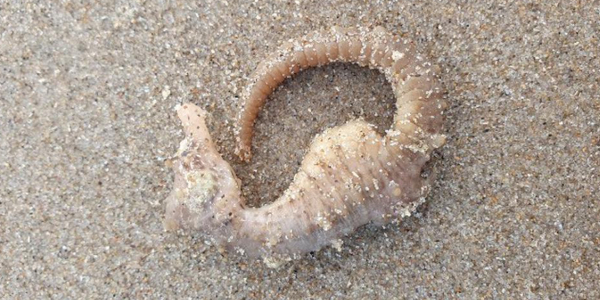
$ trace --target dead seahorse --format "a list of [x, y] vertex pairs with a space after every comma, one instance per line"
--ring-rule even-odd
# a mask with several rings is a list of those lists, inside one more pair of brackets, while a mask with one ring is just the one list
[[326, 130], [314, 138], [306, 156], [288, 189], [273, 203], [257, 208], [247, 207], [241, 194], [240, 183], [231, 167], [216, 150], [205, 124], [205, 111], [192, 104], [184, 104], [177, 109], [186, 135], [174, 159], [175, 182], [173, 190], [166, 202], [165, 228], [169, 230], [182, 228], [203, 232], [215, 243], [223, 248], [240, 252], [253, 257], [261, 257], [271, 266], [329, 245], [340, 247], [342, 237], [370, 222], [382, 225], [409, 215], [423, 202], [429, 190], [429, 182], [420, 174], [432, 151], [445, 143], [445, 136], [440, 133], [443, 123], [443, 110], [447, 107], [438, 78], [439, 69], [417, 54], [413, 43], [388, 33], [381, 27], [370, 30], [364, 28], [348, 29], [335, 27], [330, 30], [313, 33], [299, 39], [290, 40], [258, 66], [246, 91], [236, 131], [238, 145], [237, 154], [244, 160], [250, 159], [253, 125], [259, 111], [272, 91], [288, 77], [310, 67], [320, 66], [333, 62], [348, 62], [380, 70], [391, 84], [397, 99], [393, 126], [382, 136], [374, 131], [373, 126], [361, 120], [350, 121], [343, 125]]

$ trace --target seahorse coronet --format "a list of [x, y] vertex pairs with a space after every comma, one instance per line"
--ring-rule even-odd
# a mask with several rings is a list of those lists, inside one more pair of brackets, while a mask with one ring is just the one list
[[383, 136], [375, 132], [373, 125], [359, 119], [326, 130], [314, 137], [307, 153], [287, 190], [273, 203], [256, 208], [247, 207], [240, 188], [240, 181], [229, 164], [219, 154], [205, 124], [206, 111], [193, 104], [184, 104], [176, 109], [186, 135], [173, 161], [175, 177], [173, 190], [166, 201], [165, 228], [169, 230], [183, 229], [201, 231], [220, 247], [253, 257], [262, 257], [267, 265], [273, 266], [329, 245], [342, 250], [341, 238], [357, 228], [370, 222], [381, 225], [397, 221], [412, 214], [419, 205], [424, 202], [429, 191], [431, 178], [423, 178], [421, 174], [433, 151], [445, 144], [445, 136], [441, 133], [444, 118], [443, 111], [447, 106], [438, 77], [441, 69], [416, 53], [414, 43], [389, 33], [382, 26], [371, 30], [363, 27], [353, 28], [335, 27], [284, 42], [280, 49], [269, 55], [256, 69], [245, 92], [235, 131], [237, 147], [236, 152], [242, 160], [250, 160], [254, 121], [271, 92], [287, 78], [305, 69], [335, 62], [348, 62], [380, 70], [391, 84], [397, 99], [396, 104], [397, 109], [392, 126]]

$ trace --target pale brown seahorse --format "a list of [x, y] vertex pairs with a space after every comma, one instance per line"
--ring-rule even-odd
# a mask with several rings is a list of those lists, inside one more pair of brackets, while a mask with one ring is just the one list
[[258, 66], [247, 89], [236, 132], [238, 145], [237, 153], [243, 160], [249, 160], [254, 121], [270, 93], [288, 77], [305, 69], [334, 62], [348, 62], [380, 70], [391, 84], [397, 99], [397, 109], [392, 127], [382, 136], [374, 131], [373, 126], [361, 120], [355, 120], [327, 130], [315, 137], [290, 186], [275, 202], [258, 208], [247, 207], [241, 194], [240, 183], [229, 164], [217, 152], [205, 124], [205, 111], [192, 104], [184, 104], [177, 110], [186, 134], [172, 164], [175, 174], [174, 188], [166, 202], [165, 228], [169, 230], [182, 229], [202, 231], [216, 244], [226, 249], [238, 251], [252, 257], [261, 257], [271, 266], [328, 245], [341, 246], [340, 238], [369, 222], [382, 225], [409, 215], [423, 202], [429, 190], [429, 181], [420, 175], [432, 151], [445, 143], [445, 136], [440, 133], [444, 121], [443, 110], [447, 107], [438, 78], [439, 69], [417, 54], [413, 43], [388, 33], [380, 26], [371, 31], [365, 28], [349, 29], [335, 27], [330, 30], [313, 33], [299, 39], [290, 40]]

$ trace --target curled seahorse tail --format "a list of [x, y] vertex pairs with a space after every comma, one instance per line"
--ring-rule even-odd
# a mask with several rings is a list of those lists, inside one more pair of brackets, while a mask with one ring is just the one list
[[260, 110], [264, 105], [268, 97], [283, 80], [303, 70], [313, 67], [325, 65], [334, 62], [344, 62], [353, 63], [375, 69], [379, 69], [391, 83], [398, 98], [406, 98], [405, 94], [415, 89], [422, 91], [429, 94], [428, 98], [435, 98], [440, 91], [439, 84], [435, 76], [439, 73], [439, 68], [426, 61], [420, 56], [416, 55], [414, 43], [390, 34], [384, 28], [379, 26], [372, 30], [365, 28], [343, 28], [334, 26], [330, 30], [315, 32], [298, 39], [285, 42], [276, 52], [268, 56], [257, 68], [250, 78], [247, 88], [244, 92], [242, 99], [242, 107], [238, 116], [236, 133], [237, 139], [237, 154], [244, 160], [249, 160], [250, 156], [254, 122]]

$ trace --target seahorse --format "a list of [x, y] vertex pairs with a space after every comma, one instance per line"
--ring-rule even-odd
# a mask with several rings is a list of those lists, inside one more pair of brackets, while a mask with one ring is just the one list
[[370, 222], [377, 225], [384, 225], [410, 215], [425, 199], [430, 189], [430, 179], [422, 177], [422, 171], [434, 150], [444, 145], [446, 139], [442, 132], [446, 106], [439, 78], [440, 69], [416, 53], [414, 43], [389, 33], [383, 27], [369, 28], [334, 28], [312, 33], [298, 39], [288, 40], [257, 67], [246, 90], [236, 126], [237, 155], [243, 160], [250, 160], [254, 121], [269, 95], [287, 78], [307, 68], [322, 66], [334, 62], [345, 62], [380, 70], [391, 84], [396, 98], [396, 111], [392, 125], [383, 136], [377, 133], [371, 125], [362, 120], [353, 120], [339, 126], [325, 130], [314, 138], [292, 182], [279, 198], [270, 204], [255, 208], [248, 207], [241, 193], [240, 182], [231, 167], [217, 151], [205, 123], [206, 111], [193, 104], [185, 104], [176, 109], [186, 134], [173, 161], [175, 176], [174, 187], [166, 202], [165, 229], [170, 230], [182, 229], [199, 231], [222, 248], [255, 258], [262, 258], [270, 267], [328, 246], [341, 247], [341, 238], [351, 233], [357, 228]]

